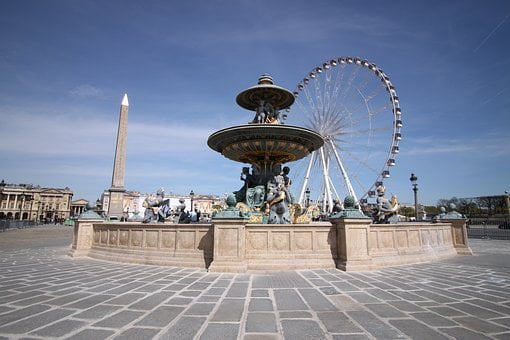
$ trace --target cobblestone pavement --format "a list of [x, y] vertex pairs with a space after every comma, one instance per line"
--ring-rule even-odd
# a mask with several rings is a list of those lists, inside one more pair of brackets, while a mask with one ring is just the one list
[[476, 255], [471, 257], [457, 257], [439, 262], [397, 267], [372, 272], [350, 273], [334, 270], [315, 270], [237, 274], [209, 273], [205, 270], [121, 264], [87, 259], [74, 259], [66, 256], [71, 240], [71, 231], [63, 227], [45, 227], [0, 233], [0, 339], [175, 339], [403, 339], [510, 339], [510, 241], [471, 240], [471, 245]]

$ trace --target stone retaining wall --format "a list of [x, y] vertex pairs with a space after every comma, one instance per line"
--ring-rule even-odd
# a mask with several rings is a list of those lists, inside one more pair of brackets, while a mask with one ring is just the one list
[[373, 225], [370, 220], [358, 219], [338, 219], [322, 223], [278, 225], [249, 224], [243, 219], [217, 219], [211, 224], [166, 224], [114, 223], [97, 220], [79, 220], [75, 227], [74, 241], [70, 252], [70, 256], [88, 256], [99, 259], [121, 262], [188, 267], [199, 267], [218, 272], [245, 272], [249, 270], [285, 270], [323, 268], [337, 268], [348, 271], [371, 270], [389, 266], [429, 261], [458, 254], [470, 255], [471, 251], [467, 243], [465, 220], [455, 220], [432, 224], [416, 223], [389, 225]]

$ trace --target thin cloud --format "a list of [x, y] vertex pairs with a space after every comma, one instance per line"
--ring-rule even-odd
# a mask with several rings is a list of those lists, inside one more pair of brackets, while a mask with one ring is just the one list
[[97, 87], [88, 84], [84, 84], [76, 87], [69, 92], [73, 96], [81, 98], [103, 98], [105, 95], [105, 91]]

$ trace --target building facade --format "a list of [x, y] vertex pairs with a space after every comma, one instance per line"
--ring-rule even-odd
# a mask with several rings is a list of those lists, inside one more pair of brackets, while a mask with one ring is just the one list
[[38, 186], [34, 186], [30, 184], [7, 184], [2, 180], [0, 183], [0, 219], [46, 221], [63, 220], [70, 217], [71, 204], [73, 193], [70, 188], [50, 188]]

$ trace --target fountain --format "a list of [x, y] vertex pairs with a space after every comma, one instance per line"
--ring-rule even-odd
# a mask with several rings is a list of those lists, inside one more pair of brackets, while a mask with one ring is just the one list
[[[244, 186], [226, 199], [228, 208], [217, 213], [212, 222], [183, 224], [171, 223], [112, 222], [103, 220], [97, 215], [82, 214], [76, 223], [73, 242], [69, 254], [119, 262], [205, 268], [213, 272], [245, 272], [249, 270], [274, 270], [336, 268], [348, 271], [370, 270], [388, 266], [422, 262], [458, 254], [471, 255], [466, 232], [466, 219], [459, 215], [448, 214], [432, 223], [375, 224], [355, 207], [355, 197], [347, 197], [344, 202], [344, 209], [336, 211], [327, 222], [314, 222], [293, 218], [292, 212], [297, 210], [290, 193], [289, 168], [283, 164], [303, 158], [325, 144], [321, 135], [309, 129], [282, 124], [281, 111], [293, 105], [294, 97], [291, 92], [274, 84], [270, 75], [261, 75], [257, 85], [240, 92], [236, 102], [242, 107], [256, 113], [249, 124], [231, 127], [212, 133], [207, 142], [209, 147], [231, 160], [251, 165], [252, 171], [244, 166], [241, 175]], [[384, 198], [384, 191], [382, 186], [379, 191], [377, 222], [389, 222], [397, 207], [396, 199], [392, 204]], [[155, 203], [147, 202], [147, 206], [155, 206], [164, 198]]]
[[[252, 222], [261, 222], [268, 219], [268, 223], [278, 224], [291, 222], [289, 218], [272, 218], [271, 213], [263, 219], [264, 206], [269, 208], [276, 204], [281, 204], [280, 211], [288, 210], [288, 205], [293, 203], [290, 194], [288, 176], [288, 166], [282, 173], [282, 163], [298, 160], [305, 157], [310, 153], [320, 148], [324, 143], [323, 139], [319, 133], [302, 127], [282, 125], [281, 110], [285, 110], [293, 104], [295, 99], [290, 91], [274, 84], [271, 75], [264, 74], [258, 80], [258, 84], [243, 91], [236, 98], [237, 104], [248, 110], [255, 112], [255, 117], [249, 124], [231, 127], [213, 133], [208, 140], [209, 147], [220, 153], [227, 158], [238, 162], [250, 164], [252, 168], [251, 175], [247, 167], [243, 168], [241, 178], [244, 182], [243, 188], [236, 192], [236, 198], [239, 203], [252, 213]], [[284, 192], [285, 199], [273, 204], [271, 190]], [[286, 183], [282, 186], [276, 182], [283, 179]]]

